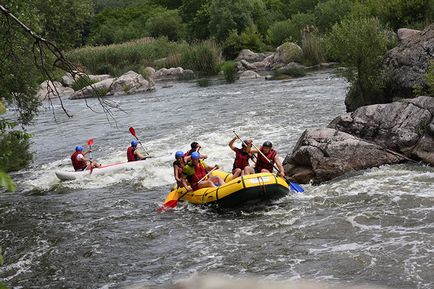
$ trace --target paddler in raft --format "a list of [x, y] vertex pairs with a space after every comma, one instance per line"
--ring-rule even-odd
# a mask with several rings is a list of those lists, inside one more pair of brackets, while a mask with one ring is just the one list
[[268, 172], [273, 172], [273, 168], [275, 163], [279, 170], [278, 175], [284, 178], [284, 169], [276, 150], [274, 150], [270, 141], [265, 141], [262, 146], [258, 149], [257, 148], [251, 149], [251, 153], [256, 153], [256, 158], [255, 173]]
[[[201, 188], [210, 187], [214, 187], [222, 185], [226, 183], [219, 177], [215, 176], [211, 176], [207, 179], [199, 181], [207, 175], [207, 173], [216, 168], [218, 168], [218, 164], [213, 167], [207, 165], [204, 161], [200, 159], [200, 154], [197, 152], [191, 152], [191, 161], [186, 164], [183, 169], [182, 186], [188, 190], [186, 191], [195, 191]], [[191, 187], [188, 186], [186, 180], [188, 181]]]
[[229, 142], [228, 146], [234, 151], [236, 155], [234, 160], [232, 174], [234, 179], [242, 175], [246, 175], [253, 174], [254, 170], [249, 164], [249, 160], [252, 156], [251, 153], [251, 149], [253, 141], [251, 139], [242, 141], [242, 147], [241, 149], [234, 146], [234, 143], [237, 138], [236, 136]]
[[[91, 161], [90, 159], [85, 158], [85, 155], [92, 152], [93, 151], [89, 150], [88, 151], [84, 153], [83, 151], [83, 147], [81, 146], [76, 146], [75, 151], [71, 156], [72, 165], [73, 165], [75, 171], [83, 171], [87, 169], [90, 169], [90, 166], [99, 168], [102, 166], [95, 161]], [[89, 165], [86, 163], [89, 162]]]
[[143, 156], [139, 151], [137, 148], [138, 141], [136, 140], [132, 140], [131, 142], [131, 146], [128, 147], [127, 152], [127, 158], [128, 162], [143, 160], [149, 157], [150, 156]]
[[186, 162], [183, 151], [177, 151], [175, 154], [175, 160], [173, 163], [174, 175], [177, 185], [178, 188], [182, 187], [182, 176], [183, 168], [185, 167], [186, 163]]
[[[186, 161], [188, 161], [191, 159], [189, 158], [193, 152], [195, 152], [199, 153], [199, 150], [202, 148], [198, 142], [192, 142], [191, 145], [191, 149], [187, 151], [184, 155], [186, 157], [187, 157]], [[201, 159], [206, 159], [208, 155], [202, 154], [200, 156]]]
[[[183, 151], [177, 151], [175, 154], [175, 161], [173, 162], [174, 176], [174, 177], [176, 181], [176, 187], [174, 187], [174, 189], [183, 187], [182, 182], [182, 175], [183, 169], [187, 162], [191, 161], [191, 155], [186, 156]], [[208, 157], [205, 155], [200, 155], [200, 159], [205, 159]]]

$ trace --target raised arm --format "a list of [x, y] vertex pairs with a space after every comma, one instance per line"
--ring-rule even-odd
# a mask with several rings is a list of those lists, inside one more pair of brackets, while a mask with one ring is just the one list
[[232, 139], [231, 140], [228, 144], [229, 148], [230, 147], [234, 152], [236, 147], [234, 145], [235, 140], [238, 138], [236, 137], [235, 137]]

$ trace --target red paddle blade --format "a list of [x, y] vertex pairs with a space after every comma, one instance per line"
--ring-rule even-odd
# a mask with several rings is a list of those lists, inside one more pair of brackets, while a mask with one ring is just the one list
[[91, 162], [90, 164], [90, 175], [91, 175], [93, 171], [93, 166]]
[[89, 146], [92, 146], [94, 142], [93, 139], [89, 139], [87, 142], [88, 147]]
[[171, 200], [165, 203], [159, 208], [158, 207], [157, 212], [164, 212], [168, 210], [176, 207], [177, 206], [178, 200]]
[[133, 127], [129, 127], [129, 130], [131, 134], [135, 137], [136, 137], [136, 133], [134, 128]]

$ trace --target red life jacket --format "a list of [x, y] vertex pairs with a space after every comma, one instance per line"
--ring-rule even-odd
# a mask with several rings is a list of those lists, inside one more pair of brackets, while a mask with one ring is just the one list
[[[257, 156], [257, 161], [255, 167], [255, 171], [259, 172], [263, 169], [266, 169], [271, 172], [273, 171], [274, 159], [277, 153], [278, 152], [273, 149], [272, 148], [266, 157], [272, 162], [268, 162], [267, 159], [264, 158], [261, 153], [258, 153]], [[260, 150], [263, 154], [263, 149], [261, 145]]]
[[[199, 189], [198, 184], [199, 180], [206, 176], [207, 172], [205, 168], [202, 163], [203, 162], [199, 162], [198, 166], [194, 166], [195, 172], [193, 175], [187, 176], [187, 179], [191, 185], [192, 189], [195, 190]], [[193, 166], [192, 162], [186, 165]]]
[[127, 152], [127, 156], [128, 162], [135, 161], [139, 160], [139, 159], [134, 153], [136, 149], [137, 148], [132, 147], [131, 145], [129, 148], [128, 146]]
[[245, 167], [249, 165], [249, 158], [250, 158], [249, 154], [244, 151], [243, 149], [235, 148], [236, 157], [235, 158], [233, 166], [233, 170], [236, 170], [234, 169], [239, 168], [243, 170]]
[[72, 165], [73, 165], [75, 171], [80, 171], [86, 169], [87, 165], [87, 163], [84, 159], [78, 160], [77, 157], [79, 154], [83, 154], [83, 156], [84, 156], [83, 152], [79, 151], [81, 152], [75, 151], [71, 156]]

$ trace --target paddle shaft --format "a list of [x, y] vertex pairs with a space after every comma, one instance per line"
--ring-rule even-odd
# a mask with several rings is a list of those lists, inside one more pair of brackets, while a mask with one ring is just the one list
[[90, 162], [89, 166], [90, 174], [92, 174], [93, 170], [92, 154], [91, 150], [92, 150], [93, 139], [92, 139], [90, 140], [89, 140], [87, 144], [88, 144], [89, 150], [89, 158]]
[[142, 143], [137, 136], [134, 128], [132, 127], [129, 128], [130, 133], [134, 136], [141, 146], [142, 148], [149, 157], [150, 157], [150, 156], [149, 152], [145, 149]]

